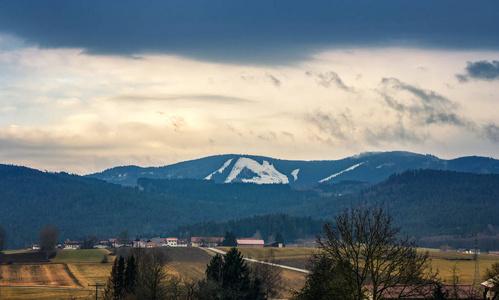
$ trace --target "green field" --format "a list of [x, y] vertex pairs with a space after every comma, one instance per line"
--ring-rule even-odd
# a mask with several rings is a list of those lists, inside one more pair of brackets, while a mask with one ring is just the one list
[[51, 261], [56, 263], [87, 262], [93, 262], [100, 263], [104, 256], [108, 256], [108, 262], [112, 262], [115, 256], [109, 256], [109, 251], [105, 249], [86, 249], [84, 250], [57, 250], [57, 256]]

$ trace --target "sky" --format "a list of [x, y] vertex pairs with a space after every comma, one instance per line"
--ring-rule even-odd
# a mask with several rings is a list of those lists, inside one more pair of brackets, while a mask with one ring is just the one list
[[421, 0], [331, 1], [234, 1], [127, 1], [48, 1], [2, 0], [0, 14], [0, 163], [22, 165], [42, 170], [87, 174], [122, 165], [159, 166], [212, 155], [229, 153], [258, 155], [295, 160], [325, 160], [338, 159], [369, 151], [409, 151], [448, 159], [473, 155], [499, 158], [499, 1]]

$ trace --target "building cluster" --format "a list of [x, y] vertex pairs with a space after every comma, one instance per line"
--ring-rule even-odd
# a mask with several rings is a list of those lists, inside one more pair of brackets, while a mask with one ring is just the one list
[[454, 249], [452, 247], [448, 246], [443, 246], [440, 248], [440, 252], [460, 253], [471, 254], [480, 254], [499, 255], [499, 251], [485, 251], [483, 252], [479, 249], [468, 249], [464, 248]]
[[[138, 239], [131, 241], [125, 241], [114, 238], [109, 239], [104, 241], [100, 241], [92, 247], [100, 249], [105, 248], [116, 248], [125, 247], [144, 248], [167, 247], [216, 247], [221, 245], [224, 239], [223, 237], [191, 237], [190, 240], [172, 237], [166, 238], [159, 238], [146, 239]], [[262, 247], [266, 246], [264, 240], [251, 238], [239, 238], [237, 242], [238, 247]], [[63, 249], [81, 249], [84, 242], [82, 241], [72, 241], [68, 239], [64, 242]], [[278, 245], [271, 245], [277, 247], [282, 247], [282, 243]]]

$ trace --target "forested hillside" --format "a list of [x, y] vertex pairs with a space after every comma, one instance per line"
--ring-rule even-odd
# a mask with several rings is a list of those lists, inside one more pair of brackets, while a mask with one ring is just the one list
[[223, 186], [206, 181], [182, 180], [172, 180], [157, 186], [169, 187], [164, 191], [159, 192], [156, 187], [149, 184], [147, 189], [143, 191], [136, 187], [123, 187], [100, 180], [61, 173], [47, 173], [23, 167], [0, 165], [0, 225], [6, 228], [9, 248], [27, 247], [31, 243], [37, 243], [39, 231], [46, 224], [54, 225], [60, 230], [60, 239], [82, 239], [90, 235], [102, 238], [115, 237], [122, 230], [127, 229], [131, 236], [148, 234], [157, 236], [164, 235], [181, 225], [191, 224], [202, 221], [215, 220], [220, 221], [257, 215], [285, 212], [299, 215], [308, 213], [302, 209], [306, 204], [315, 202], [319, 197], [315, 192], [291, 190], [287, 185], [265, 186], [236, 184]]
[[491, 174], [474, 174], [448, 171], [428, 170], [416, 170], [393, 175], [387, 180], [364, 190], [358, 193], [339, 198], [335, 201], [330, 201], [317, 210], [316, 216], [320, 216], [320, 210], [327, 211], [333, 210], [340, 204], [345, 205], [349, 203], [365, 203], [369, 205], [388, 204], [397, 221], [402, 224], [405, 232], [419, 236], [447, 234], [452, 235], [473, 235], [477, 233], [484, 233], [495, 234], [499, 233], [499, 175]]
[[[187, 179], [175, 180], [140, 179], [138, 187], [125, 187], [100, 180], [61, 173], [57, 174], [42, 172], [23, 167], [0, 165], [0, 224], [7, 230], [9, 248], [20, 248], [37, 241], [39, 231], [46, 223], [59, 227], [61, 241], [67, 238], [82, 239], [90, 235], [103, 239], [115, 236], [125, 228], [131, 236], [165, 236], [180, 226], [184, 226], [173, 232], [183, 235], [187, 233], [221, 233], [229, 229], [233, 230], [244, 236], [253, 235], [258, 229], [265, 239], [281, 230], [288, 240], [310, 234], [316, 228], [312, 219], [328, 219], [347, 206], [362, 203], [369, 205], [388, 204], [397, 221], [403, 228], [405, 233], [417, 236], [492, 234], [499, 234], [499, 175], [485, 175], [431, 170], [409, 171], [391, 176], [388, 180], [373, 186], [365, 183], [349, 181], [335, 184], [321, 184], [306, 190], [297, 190], [285, 185], [264, 185], [237, 183], [219, 184], [209, 181]], [[339, 195], [365, 188], [353, 194]], [[242, 221], [225, 221], [251, 217]], [[208, 223], [189, 226], [204, 221]], [[290, 216], [307, 217], [303, 219]], [[257, 216], [270, 215], [261, 218]]]

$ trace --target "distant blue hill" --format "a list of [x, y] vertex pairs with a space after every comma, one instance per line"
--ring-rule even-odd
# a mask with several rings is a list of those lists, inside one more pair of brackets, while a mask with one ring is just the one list
[[397, 152], [370, 152], [338, 160], [310, 161], [299, 161], [283, 160], [260, 156], [230, 154], [213, 156], [178, 163], [161, 167], [151, 167], [125, 166], [112, 168], [99, 173], [91, 174], [86, 176], [104, 180], [111, 183], [126, 185], [137, 185], [138, 178], [165, 179], [203, 179], [212, 180], [217, 183], [225, 183], [242, 182], [262, 184], [278, 183], [299, 187], [311, 186], [322, 182], [335, 183], [348, 180], [376, 183], [387, 179], [390, 175], [412, 169], [430, 169], [456, 171], [481, 174], [499, 174], [499, 160], [490, 158], [474, 156], [445, 160], [432, 155], [424, 155], [407, 152], [395, 151]]

